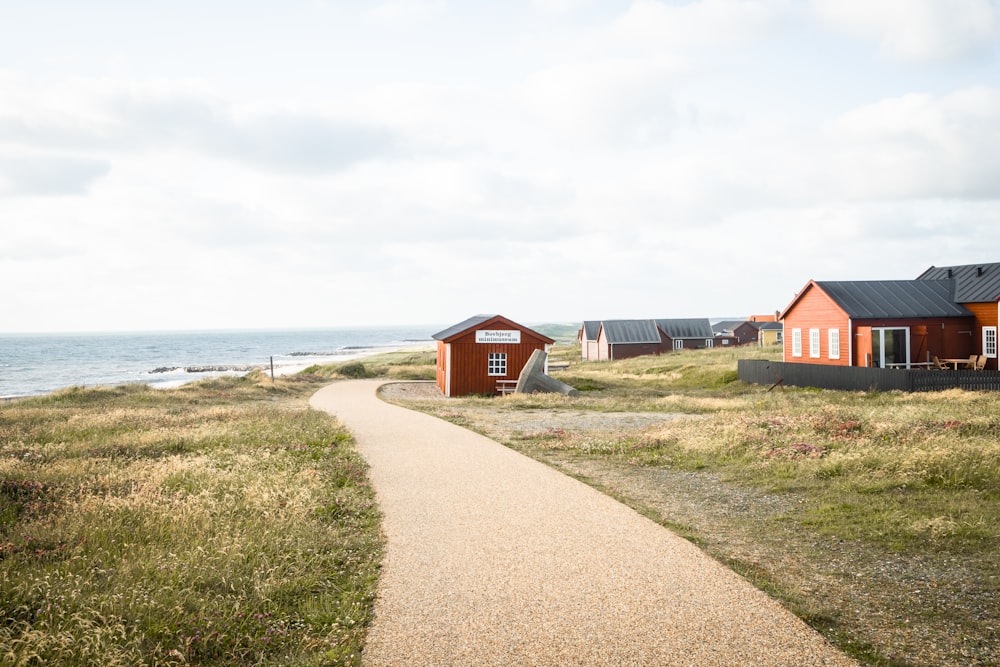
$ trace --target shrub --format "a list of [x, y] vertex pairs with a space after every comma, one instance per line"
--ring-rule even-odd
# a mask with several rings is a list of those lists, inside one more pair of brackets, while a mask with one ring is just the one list
[[370, 377], [368, 372], [364, 364], [360, 362], [349, 362], [339, 367], [338, 372], [342, 376], [354, 379], [361, 379]]

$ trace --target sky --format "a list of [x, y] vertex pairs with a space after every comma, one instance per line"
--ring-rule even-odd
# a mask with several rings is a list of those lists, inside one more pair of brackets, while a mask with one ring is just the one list
[[741, 317], [782, 310], [809, 280], [910, 279], [931, 266], [1000, 262], [1000, 132], [1000, 0], [384, 0], [0, 1], [0, 332], [118, 331], [452, 324], [479, 313], [498, 313], [523, 324], [621, 318]]

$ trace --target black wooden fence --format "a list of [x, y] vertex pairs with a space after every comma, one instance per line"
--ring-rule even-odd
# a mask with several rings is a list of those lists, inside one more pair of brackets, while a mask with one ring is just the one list
[[844, 367], [802, 363], [790, 363], [761, 360], [738, 360], [738, 379], [743, 382], [769, 386], [777, 384], [801, 387], [811, 387], [851, 391], [889, 391], [896, 390], [910, 392], [935, 391], [953, 388], [984, 391], [1000, 391], [1000, 371], [988, 370], [929, 370]]

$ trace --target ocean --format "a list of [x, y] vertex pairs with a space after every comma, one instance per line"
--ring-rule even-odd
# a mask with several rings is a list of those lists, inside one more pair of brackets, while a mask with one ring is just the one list
[[256, 366], [270, 372], [272, 358], [276, 374], [295, 372], [315, 363], [332, 363], [395, 349], [432, 344], [431, 335], [445, 327], [425, 326], [397, 326], [291, 330], [161, 332], [157, 333], [16, 334], [0, 334], [0, 398], [38, 395], [73, 386], [109, 386], [139, 382], [163, 389], [208, 377], [241, 374]]

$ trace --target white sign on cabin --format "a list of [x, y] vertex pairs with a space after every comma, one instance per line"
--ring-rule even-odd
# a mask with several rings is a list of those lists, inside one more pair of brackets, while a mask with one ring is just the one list
[[521, 340], [521, 330], [476, 330], [476, 343], [505, 344], [520, 344]]

